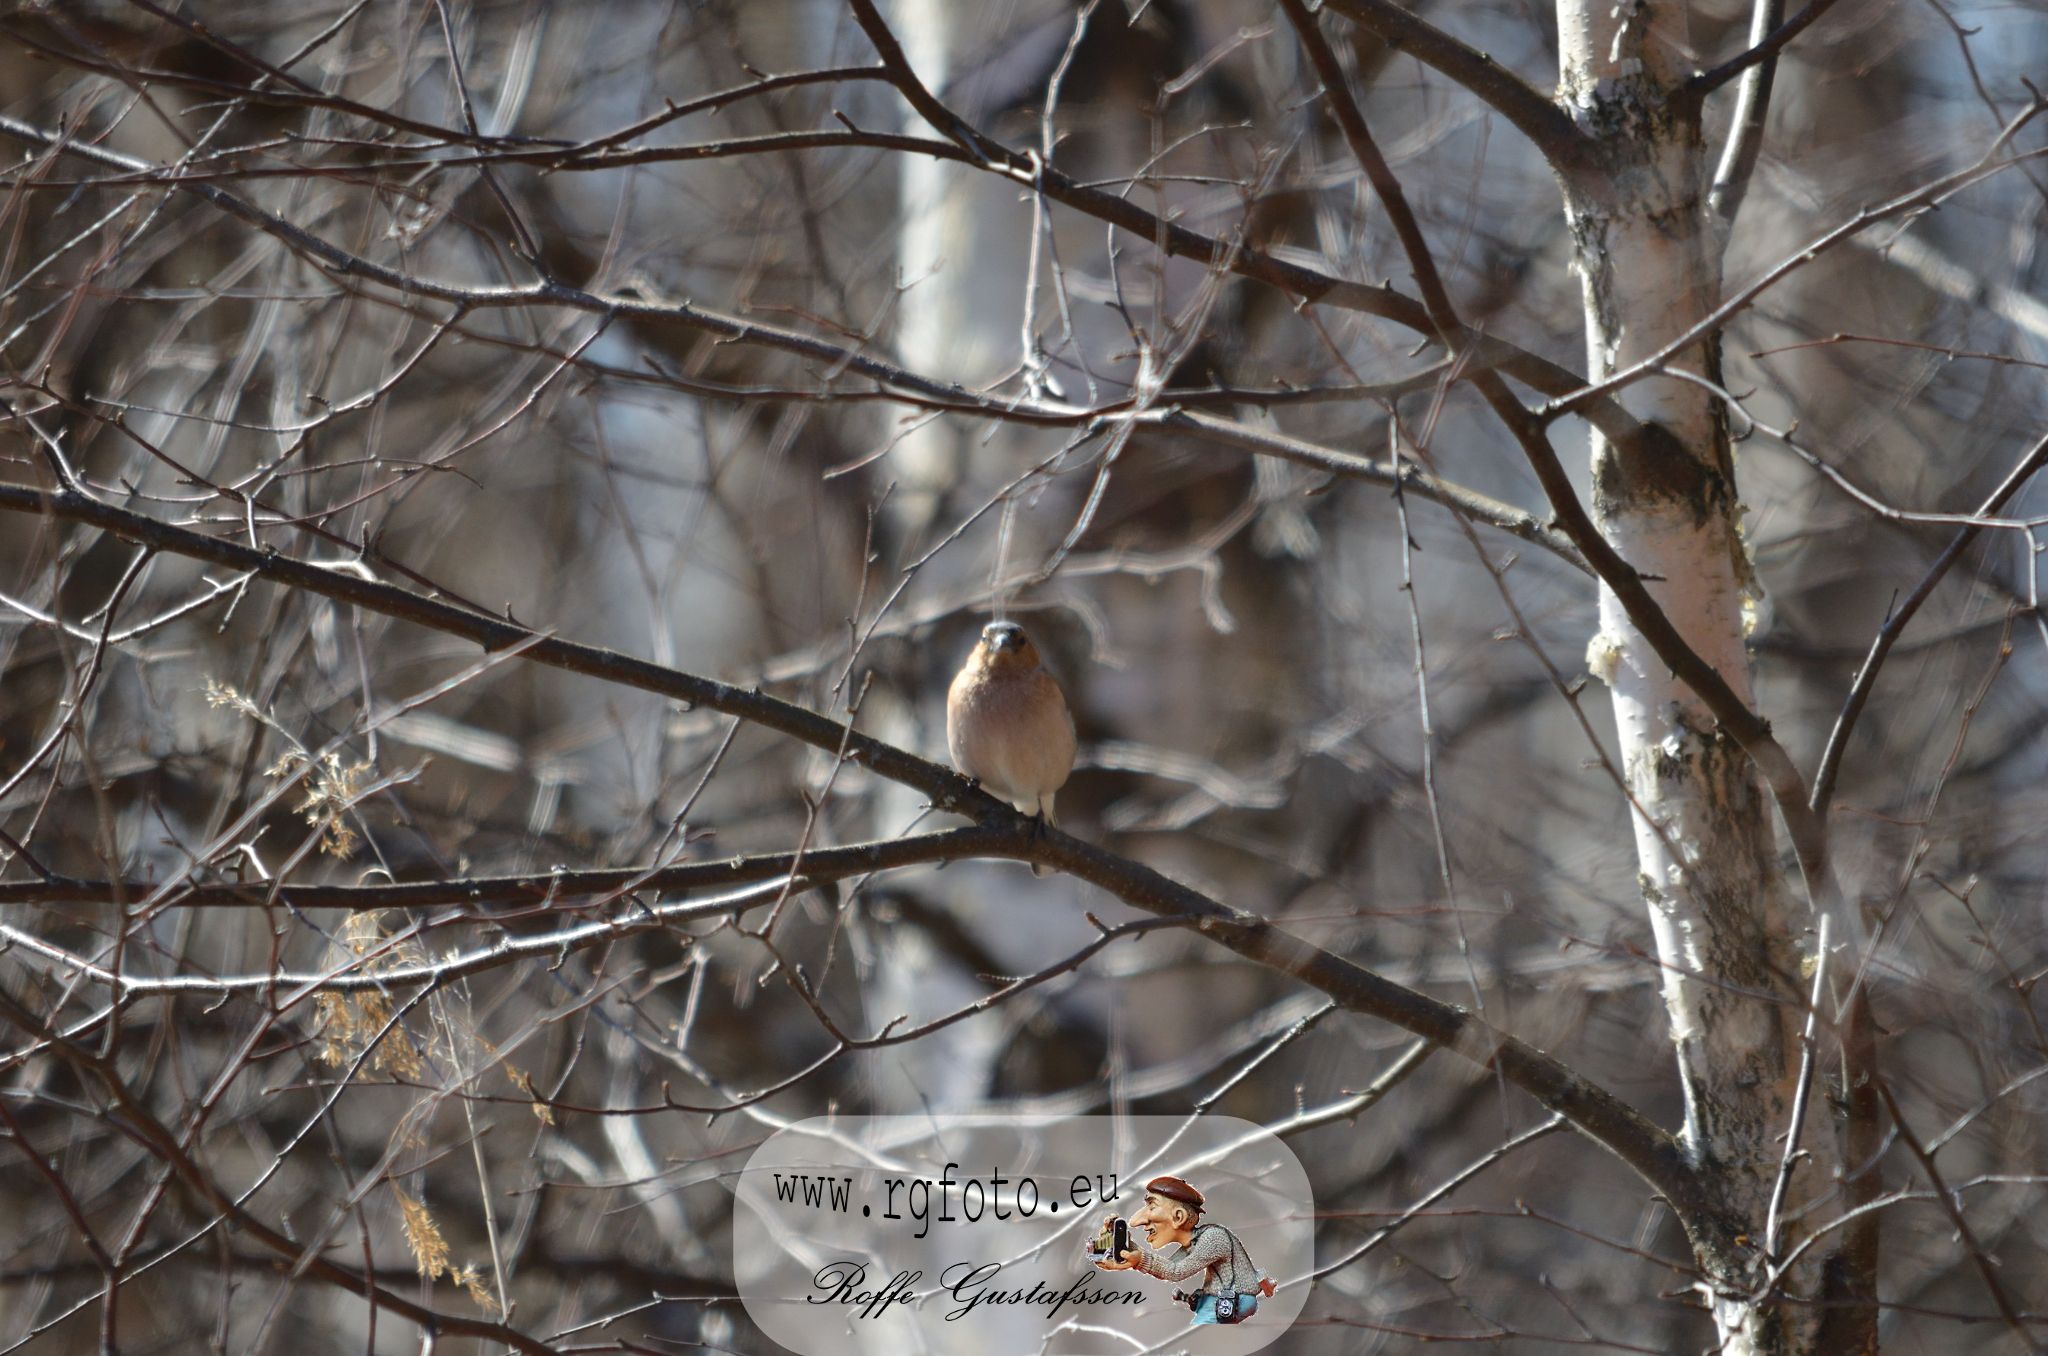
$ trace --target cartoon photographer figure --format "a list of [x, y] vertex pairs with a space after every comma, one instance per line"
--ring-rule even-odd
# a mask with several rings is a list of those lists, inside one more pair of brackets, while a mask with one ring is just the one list
[[[1112, 1257], [1108, 1248], [1095, 1264], [1101, 1270], [1135, 1269], [1162, 1280], [1179, 1282], [1199, 1277], [1199, 1284], [1191, 1291], [1176, 1291], [1175, 1298], [1188, 1304], [1197, 1324], [1236, 1324], [1255, 1313], [1259, 1298], [1272, 1296], [1276, 1285], [1256, 1267], [1242, 1242], [1223, 1224], [1199, 1222], [1205, 1198], [1191, 1184], [1173, 1176], [1160, 1176], [1146, 1183], [1143, 1208], [1129, 1221], [1127, 1249]], [[1113, 1237], [1120, 1222], [1113, 1215], [1105, 1219], [1104, 1234]]]

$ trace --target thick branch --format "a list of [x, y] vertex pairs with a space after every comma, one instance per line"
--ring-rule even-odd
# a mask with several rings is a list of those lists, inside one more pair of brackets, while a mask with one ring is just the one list
[[1657, 603], [1639, 572], [1606, 541], [1581, 503], [1536, 414], [1523, 407], [1495, 374], [1484, 374], [1475, 383], [1491, 407], [1515, 435], [1552, 504], [1558, 527], [1571, 538], [1595, 573], [1608, 586], [1659, 659], [1700, 697], [1721, 727], [1744, 750], [1761, 773], [1785, 821], [1812, 900], [1817, 908], [1830, 908], [1835, 893], [1827, 875], [1825, 836], [1821, 821], [1809, 809], [1804, 779], [1763, 718], [1744, 703], [1718, 671], [1694, 650]]
[[[1417, 220], [1406, 199], [1405, 193], [1370, 133], [1359, 104], [1352, 95], [1335, 52], [1303, 0], [1282, 0], [1282, 6], [1323, 86], [1324, 100], [1353, 154], [1384, 206], [1413, 272], [1426, 309], [1440, 338], [1447, 344], [1455, 344], [1454, 335], [1462, 328]], [[1405, 11], [1391, 11], [1406, 18]], [[1369, 6], [1378, 13], [1379, 4]]]
[[[1189, 919], [1201, 931], [1239, 954], [1317, 987], [1349, 1010], [1389, 1021], [1499, 1072], [1614, 1153], [1668, 1199], [1697, 1240], [1716, 1240], [1724, 1230], [1711, 1190], [1689, 1165], [1675, 1139], [1633, 1109], [1554, 1058], [1494, 1029], [1460, 1008], [1413, 991], [1279, 929], [1268, 920], [1222, 904], [1149, 868], [1055, 830], [1042, 829], [1042, 842], [1028, 856], [1105, 889], [1126, 903], [1157, 915]], [[524, 659], [726, 712], [825, 750], [927, 794], [937, 806], [974, 817], [985, 825], [1026, 833], [1031, 823], [950, 770], [755, 689], [735, 687], [592, 646], [538, 634], [511, 622], [308, 562], [183, 529], [69, 491], [52, 494], [21, 486], [0, 485], [0, 508], [85, 524], [164, 551], [233, 568], [470, 641], [493, 653], [516, 646]]]
[[1391, 48], [1406, 53], [1452, 79], [1523, 133], [1561, 174], [1582, 168], [1589, 161], [1589, 145], [1584, 135], [1564, 111], [1490, 57], [1387, 0], [1324, 0], [1324, 5], [1374, 34]]

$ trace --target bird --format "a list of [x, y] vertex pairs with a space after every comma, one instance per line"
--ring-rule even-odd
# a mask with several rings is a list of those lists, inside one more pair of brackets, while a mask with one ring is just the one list
[[[989, 622], [950, 685], [947, 710], [947, 743], [954, 767], [998, 797], [1049, 825], [1056, 825], [1054, 797], [1071, 772], [1077, 745], [1072, 717], [1059, 684], [1043, 666], [1039, 651], [1020, 625], [1000, 620]], [[1046, 875], [1043, 867], [1033, 863], [1033, 875]]]

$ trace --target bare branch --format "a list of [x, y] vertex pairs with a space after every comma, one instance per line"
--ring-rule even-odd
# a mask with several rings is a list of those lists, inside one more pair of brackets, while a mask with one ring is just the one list
[[530, 1356], [556, 1356], [556, 1349], [506, 1324], [435, 1310], [405, 1298], [350, 1269], [308, 1250], [243, 1209], [190, 1157], [177, 1138], [134, 1096], [113, 1064], [49, 1029], [5, 991], [0, 990], [0, 1016], [47, 1046], [89, 1082], [106, 1092], [120, 1111], [126, 1128], [222, 1219], [290, 1264], [417, 1324], [426, 1332], [475, 1337], [505, 1344]]
[[[1742, 74], [1736, 104], [1721, 161], [1717, 167], [1708, 194], [1708, 207], [1724, 233], [1731, 230], [1747, 191], [1764, 139], [1777, 63], [1774, 55], [1757, 62]], [[1754, 0], [1750, 41], [1759, 47], [1781, 23], [1784, 0]], [[1818, 5], [1808, 5], [1810, 13]]]
[[[1204, 935], [1247, 957], [1322, 990], [1350, 1010], [1388, 1020], [1490, 1068], [1566, 1117], [1666, 1195], [1692, 1231], [1709, 1238], [1725, 1228], [1710, 1193], [1667, 1132], [1560, 1062], [1455, 1007], [1398, 985], [1277, 928], [1268, 920], [1222, 904], [1145, 866], [1052, 829], [1037, 827], [1037, 844], [1027, 859], [1071, 873], [1150, 913], [1187, 919]], [[937, 806], [1024, 834], [1037, 825], [951, 771], [788, 702], [591, 646], [534, 633], [524, 627], [342, 572], [177, 528], [71, 492], [48, 494], [26, 487], [0, 485], [0, 508], [91, 525], [159, 550], [214, 562], [468, 640], [490, 652], [519, 645], [526, 660], [724, 711], [829, 752], [926, 793]]]
[[[1725, 63], [1694, 75], [1684, 89], [1690, 97], [1702, 98], [1738, 76], [1758, 67], [1771, 67], [1782, 50], [1834, 6], [1837, 0], [1812, 0], [1790, 21], [1779, 24], [1778, 19], [1782, 14], [1782, 0], [1758, 0], [1750, 36], [1751, 47]], [[1767, 4], [1769, 8], [1768, 23], [1765, 20]], [[1768, 75], [1764, 92], [1767, 98]]]
[[1524, 134], [1560, 173], [1572, 174], [1588, 167], [1591, 149], [1580, 130], [1559, 107], [1484, 53], [1420, 19], [1388, 0], [1324, 0], [1324, 7], [1333, 10], [1377, 36], [1391, 48], [1406, 53], [1452, 79]]
[[[1814, 777], [1810, 803], [1816, 814], [1824, 819], [1831, 805], [1839, 771], [1850, 738], [1873, 689], [1877, 675], [1898, 638], [1953, 565], [1988, 524], [1979, 520], [1962, 526], [1928, 568], [1913, 589], [1883, 622], [1842, 703]], [[2048, 463], [2048, 437], [2037, 442], [2018, 465], [1982, 503], [1973, 517], [1986, 520]]]

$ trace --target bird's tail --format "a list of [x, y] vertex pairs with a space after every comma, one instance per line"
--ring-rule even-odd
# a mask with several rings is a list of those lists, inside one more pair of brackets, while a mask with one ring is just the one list
[[[1042, 795], [1037, 800], [1037, 811], [1043, 823], [1048, 827], [1057, 827], [1057, 823], [1052, 795]], [[1052, 868], [1036, 863], [1031, 863], [1031, 870], [1034, 877], [1042, 878], [1051, 873]]]

